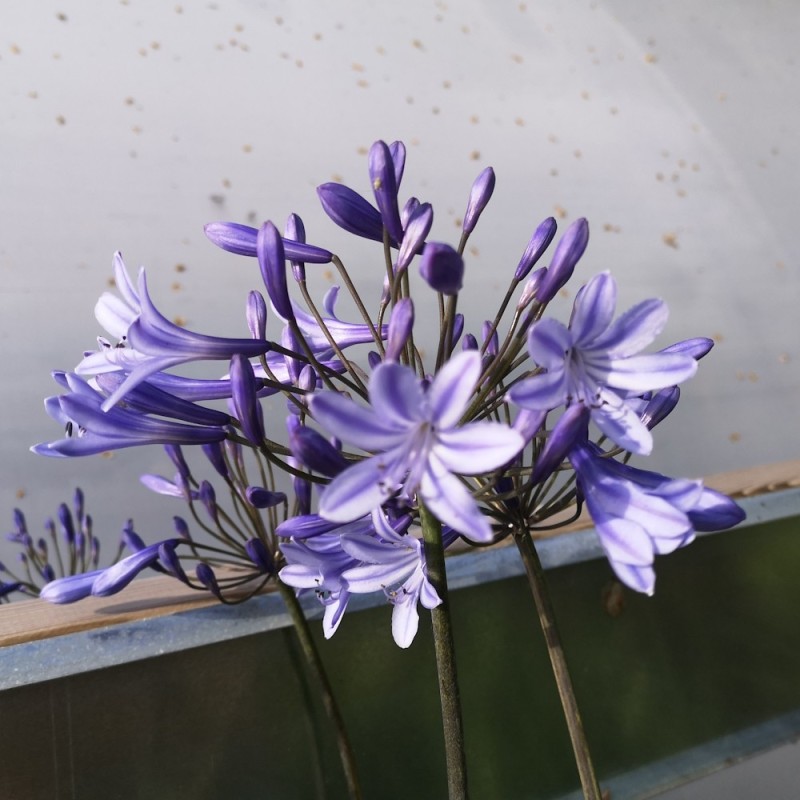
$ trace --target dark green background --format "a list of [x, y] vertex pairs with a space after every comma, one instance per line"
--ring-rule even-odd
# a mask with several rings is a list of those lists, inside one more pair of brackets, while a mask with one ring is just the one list
[[[340, 798], [345, 794], [328, 724], [309, 688], [299, 679], [291, 632], [278, 631], [0, 693], [0, 797], [6, 800], [169, 798]], [[601, 598], [613, 574], [603, 560], [552, 570], [547, 575], [601, 780], [800, 707], [800, 580], [800, 529], [792, 518], [706, 538], [658, 562], [658, 587], [654, 599], [625, 592], [623, 613], [611, 618]], [[526, 583], [517, 577], [453, 593], [454, 622], [473, 798], [549, 798], [578, 787], [567, 737]], [[366, 798], [438, 800], [446, 794], [432, 646], [426, 614], [415, 644], [404, 652], [391, 642], [389, 607], [349, 614], [333, 639], [319, 644], [344, 709], [361, 766]]]

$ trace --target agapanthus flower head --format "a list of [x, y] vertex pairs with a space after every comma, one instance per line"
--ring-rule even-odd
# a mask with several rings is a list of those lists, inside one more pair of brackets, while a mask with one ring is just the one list
[[652, 434], [626, 398], [678, 384], [695, 374], [698, 365], [692, 357], [680, 354], [664, 353], [637, 355], [640, 350], [652, 342], [664, 327], [668, 314], [666, 303], [656, 299], [644, 301], [614, 320], [616, 301], [616, 284], [610, 273], [601, 273], [586, 284], [577, 294], [569, 327], [550, 317], [534, 323], [529, 330], [528, 349], [531, 358], [542, 370], [511, 388], [508, 398], [525, 408], [544, 411], [581, 402], [591, 409], [591, 419], [603, 433], [623, 448], [639, 454], [648, 454], [652, 448]]

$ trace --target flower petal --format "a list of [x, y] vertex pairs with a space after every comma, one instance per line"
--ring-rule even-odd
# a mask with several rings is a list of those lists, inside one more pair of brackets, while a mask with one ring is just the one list
[[429, 391], [429, 396], [431, 419], [439, 430], [450, 428], [456, 425], [466, 408], [473, 393], [481, 371], [481, 360], [478, 351], [468, 350], [454, 355], [435, 376]]
[[438, 433], [434, 452], [447, 469], [460, 474], [471, 475], [484, 473], [501, 467], [514, 457], [525, 445], [525, 440], [519, 432], [501, 423], [489, 422], [477, 422]]
[[388, 420], [383, 419], [370, 407], [363, 406], [336, 392], [323, 391], [313, 394], [309, 401], [310, 408], [315, 419], [328, 430], [335, 433], [338, 438], [368, 451], [378, 451], [390, 449], [403, 441], [407, 435], [406, 428], [391, 424]]

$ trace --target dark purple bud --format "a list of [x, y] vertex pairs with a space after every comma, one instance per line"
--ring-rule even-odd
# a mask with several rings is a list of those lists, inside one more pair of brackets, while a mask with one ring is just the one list
[[514, 280], [519, 281], [524, 279], [546, 250], [554, 237], [557, 230], [557, 223], [553, 217], [549, 217], [539, 224], [529, 242], [523, 254], [515, 271]]
[[493, 357], [497, 355], [499, 344], [499, 337], [496, 329], [491, 321], [484, 321], [482, 325], [482, 340], [484, 343], [484, 348], [485, 354]]
[[376, 209], [366, 200], [350, 188], [338, 183], [326, 183], [317, 188], [318, 196], [325, 212], [334, 222], [345, 230], [358, 236], [378, 241], [383, 241], [383, 223], [380, 212]]
[[524, 286], [516, 307], [518, 311], [522, 310], [531, 302], [535, 299], [542, 281], [547, 272], [547, 267], [541, 267], [532, 274]]
[[50, 582], [56, 579], [56, 575], [53, 568], [50, 564], [46, 564], [40, 569], [40, 574], [46, 582]]
[[190, 470], [181, 449], [180, 445], [171, 445], [169, 444], [164, 446], [164, 450], [177, 469], [179, 474], [184, 481], [188, 481], [191, 476]]
[[400, 242], [404, 236], [398, 206], [398, 190], [395, 175], [395, 166], [389, 148], [384, 142], [379, 140], [374, 143], [370, 149], [368, 160], [370, 178], [377, 206], [381, 214], [382, 221], [390, 236], [395, 242]]
[[589, 226], [586, 218], [580, 218], [571, 224], [559, 241], [547, 272], [542, 280], [537, 292], [536, 299], [543, 304], [549, 303], [557, 293], [567, 282], [571, 276], [578, 261], [585, 251], [589, 237]]
[[221, 445], [217, 442], [204, 444], [200, 447], [213, 467], [223, 478], [228, 479], [230, 476], [224, 457]]
[[96, 568], [99, 562], [100, 548], [101, 546], [99, 540], [95, 537], [91, 537], [91, 544], [90, 548], [91, 552], [90, 558], [92, 566]]
[[79, 562], [83, 561], [85, 556], [86, 538], [84, 532], [80, 529], [76, 534], [75, 545], [75, 549]]
[[369, 351], [367, 354], [367, 359], [370, 369], [373, 370], [377, 368], [381, 364], [383, 360], [378, 352], [374, 351]]
[[37, 549], [41, 555], [46, 561], [48, 554], [48, 545], [47, 541], [43, 538], [39, 538], [36, 543]]
[[249, 292], [246, 311], [247, 325], [253, 339], [262, 340], [266, 338], [267, 310], [266, 303], [262, 294], [257, 291], [253, 290]]
[[471, 233], [475, 227], [482, 212], [491, 198], [495, 185], [495, 173], [490, 166], [482, 171], [473, 184], [463, 222], [462, 228], [465, 233]]
[[395, 183], [398, 190], [403, 176], [406, 157], [406, 149], [403, 142], [398, 140], [389, 145], [389, 149], [394, 167]]
[[[306, 237], [304, 225], [301, 218], [296, 214], [292, 213], [287, 220], [284, 231], [284, 242], [287, 238], [301, 243], [305, 243]], [[290, 259], [293, 274], [295, 281], [304, 281], [306, 277], [305, 266], [302, 260], [294, 259]]]
[[568, 454], [578, 440], [586, 438], [588, 429], [589, 409], [582, 403], [572, 404], [567, 408], [557, 422], [553, 430], [548, 434], [543, 447], [537, 458], [536, 463], [530, 477], [530, 484], [536, 484], [548, 478], [566, 458]]
[[216, 597], [221, 600], [222, 596], [220, 588], [212, 568], [207, 564], [202, 562], [197, 565], [195, 572], [198, 581]]
[[729, 497], [714, 490], [705, 488], [700, 501], [695, 507], [686, 513], [696, 531], [716, 531], [726, 529], [735, 526], [745, 519], [747, 513]]
[[133, 524], [132, 520], [128, 520], [123, 528], [121, 536], [123, 543], [134, 553], [146, 548], [144, 541], [138, 535], [133, 528]]
[[267, 574], [273, 574], [275, 567], [274, 560], [263, 542], [257, 538], [251, 538], [245, 544], [245, 548], [249, 557], [262, 573]]
[[678, 342], [659, 351], [661, 353], [686, 355], [698, 360], [704, 357], [714, 346], [714, 340], [704, 337], [697, 337]]
[[420, 205], [420, 201], [415, 197], [410, 197], [406, 202], [401, 211], [401, 219], [404, 229], [408, 226], [410, 220], [413, 214]]
[[414, 322], [414, 308], [410, 296], [399, 300], [393, 308], [389, 321], [385, 357], [386, 361], [397, 361], [407, 342], [412, 331]]
[[25, 517], [23, 513], [20, 509], [15, 508], [12, 513], [13, 521], [15, 528], [17, 532], [22, 534], [27, 532], [27, 526]]
[[65, 503], [61, 503], [57, 513], [59, 521], [61, 525], [62, 533], [67, 544], [71, 545], [74, 543], [75, 535], [74, 523], [69, 509]]
[[348, 463], [336, 448], [318, 432], [299, 423], [296, 419], [290, 418], [287, 422], [289, 433], [289, 446], [295, 458], [306, 467], [327, 477], [334, 477], [345, 469]]
[[396, 264], [396, 272], [401, 272], [407, 268], [414, 256], [421, 251], [432, 226], [433, 216], [432, 206], [428, 203], [420, 204], [410, 215], [402, 240]]
[[127, 586], [140, 572], [149, 567], [155, 566], [159, 556], [159, 549], [163, 543], [158, 543], [146, 547], [123, 559], [105, 570], [102, 570], [92, 585], [91, 594], [95, 596], [107, 596], [117, 593]]
[[61, 604], [71, 603], [85, 598], [91, 595], [93, 583], [104, 571], [98, 570], [57, 579], [44, 586], [39, 594], [40, 598], [52, 603]]
[[286, 320], [294, 320], [294, 313], [288, 291], [286, 275], [285, 253], [282, 239], [273, 223], [268, 221], [263, 224], [258, 233], [257, 244], [257, 255], [262, 276], [269, 297], [278, 314]]
[[639, 414], [642, 421], [649, 430], [653, 428], [669, 415], [676, 406], [680, 398], [680, 391], [679, 387], [676, 386], [663, 389], [653, 393], [644, 408]]
[[199, 497], [207, 512], [214, 522], [218, 524], [218, 507], [216, 501], [215, 491], [212, 484], [206, 480], [202, 480], [199, 489]]
[[187, 523], [181, 516], [173, 516], [173, 525], [176, 532], [179, 537], [184, 540], [191, 541], [192, 537]]
[[184, 583], [189, 584], [188, 578], [176, 553], [176, 549], [180, 541], [172, 539], [160, 543], [158, 549], [158, 560], [168, 573]]
[[463, 333], [464, 325], [464, 315], [461, 313], [456, 313], [453, 323], [452, 340], [453, 344], [457, 343]]
[[462, 257], [449, 245], [442, 243], [429, 243], [426, 247], [421, 259], [420, 268], [420, 273], [425, 280], [433, 289], [446, 295], [456, 295], [463, 286], [464, 264]]
[[[514, 483], [512, 477], [504, 475], [500, 477], [495, 485], [494, 490], [498, 495], [506, 494], [512, 492], [514, 488]], [[516, 495], [512, 495], [500, 501], [508, 508], [511, 509], [517, 509], [519, 506], [519, 499]]]
[[257, 386], [252, 366], [244, 356], [237, 354], [231, 359], [230, 372], [233, 407], [246, 437], [254, 446], [260, 446], [264, 439], [263, 415], [260, 403], [257, 396]]
[[23, 584], [19, 582], [13, 582], [9, 583], [0, 583], [0, 597], [5, 597], [13, 593], [13, 592], [21, 590], [23, 588]]
[[73, 509], [78, 525], [80, 526], [83, 520], [85, 511], [84, 494], [80, 488], [76, 488], [73, 495]]
[[462, 350], [478, 350], [479, 346], [476, 337], [472, 334], [467, 333], [464, 337], [462, 344]]
[[[210, 241], [222, 249], [235, 254], [257, 257], [257, 244], [258, 230], [250, 226], [228, 222], [213, 222], [205, 225], [205, 234]], [[284, 250], [287, 258], [301, 260], [308, 263], [330, 263], [332, 259], [332, 253], [322, 248], [289, 239], [284, 239]]]
[[287, 501], [286, 493], [270, 491], [262, 487], [250, 486], [245, 489], [245, 496], [249, 504], [255, 508], [261, 509], [274, 507]]

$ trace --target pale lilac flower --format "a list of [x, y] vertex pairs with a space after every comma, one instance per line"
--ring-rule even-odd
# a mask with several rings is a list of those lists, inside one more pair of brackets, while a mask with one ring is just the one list
[[[410, 646], [417, 632], [419, 620], [418, 603], [430, 610], [443, 602], [428, 579], [423, 541], [410, 530], [402, 533], [394, 528], [379, 510], [372, 514], [374, 535], [351, 533], [341, 535], [341, 546], [344, 552], [361, 562], [358, 566], [346, 568], [340, 575], [351, 595], [383, 591], [392, 605], [392, 633], [395, 643], [403, 649]], [[443, 534], [445, 548], [457, 538], [451, 530]]]
[[459, 426], [459, 421], [471, 398], [480, 374], [480, 355], [474, 351], [464, 351], [452, 357], [428, 385], [418, 380], [412, 369], [396, 363], [381, 363], [373, 373], [369, 385], [371, 406], [365, 407], [335, 392], [321, 392], [311, 397], [310, 405], [314, 418], [340, 438], [376, 455], [355, 464], [337, 476], [325, 490], [320, 503], [320, 515], [340, 523], [356, 519], [372, 511], [400, 490], [412, 501], [416, 493], [440, 521], [473, 540], [484, 542], [492, 539], [491, 525], [456, 474], [473, 475], [489, 472], [504, 465], [522, 449], [524, 441], [521, 435], [504, 424], [491, 422], [474, 422]]
[[544, 370], [520, 382], [508, 392], [509, 398], [522, 407], [535, 410], [551, 410], [563, 405], [582, 403], [590, 407], [592, 420], [605, 435], [624, 448], [638, 454], [648, 454], [652, 448], [652, 435], [626, 397], [672, 386], [692, 376], [698, 367], [692, 356], [673, 353], [636, 354], [655, 339], [666, 323], [668, 312], [666, 304], [658, 299], [647, 300], [635, 306], [612, 322], [616, 303], [616, 283], [607, 271], [595, 277], [581, 289], [576, 297], [569, 328], [551, 318], [534, 323], [529, 330], [528, 349], [532, 360]]
[[695, 538], [695, 530], [721, 530], [735, 525], [745, 517], [742, 509], [726, 496], [704, 487], [701, 481], [669, 478], [657, 473], [634, 468], [603, 456], [600, 447], [585, 441], [570, 452], [570, 460], [575, 470], [579, 487], [612, 567], [621, 581], [637, 591], [652, 595], [655, 586], [654, 557], [671, 552], [690, 543]]

